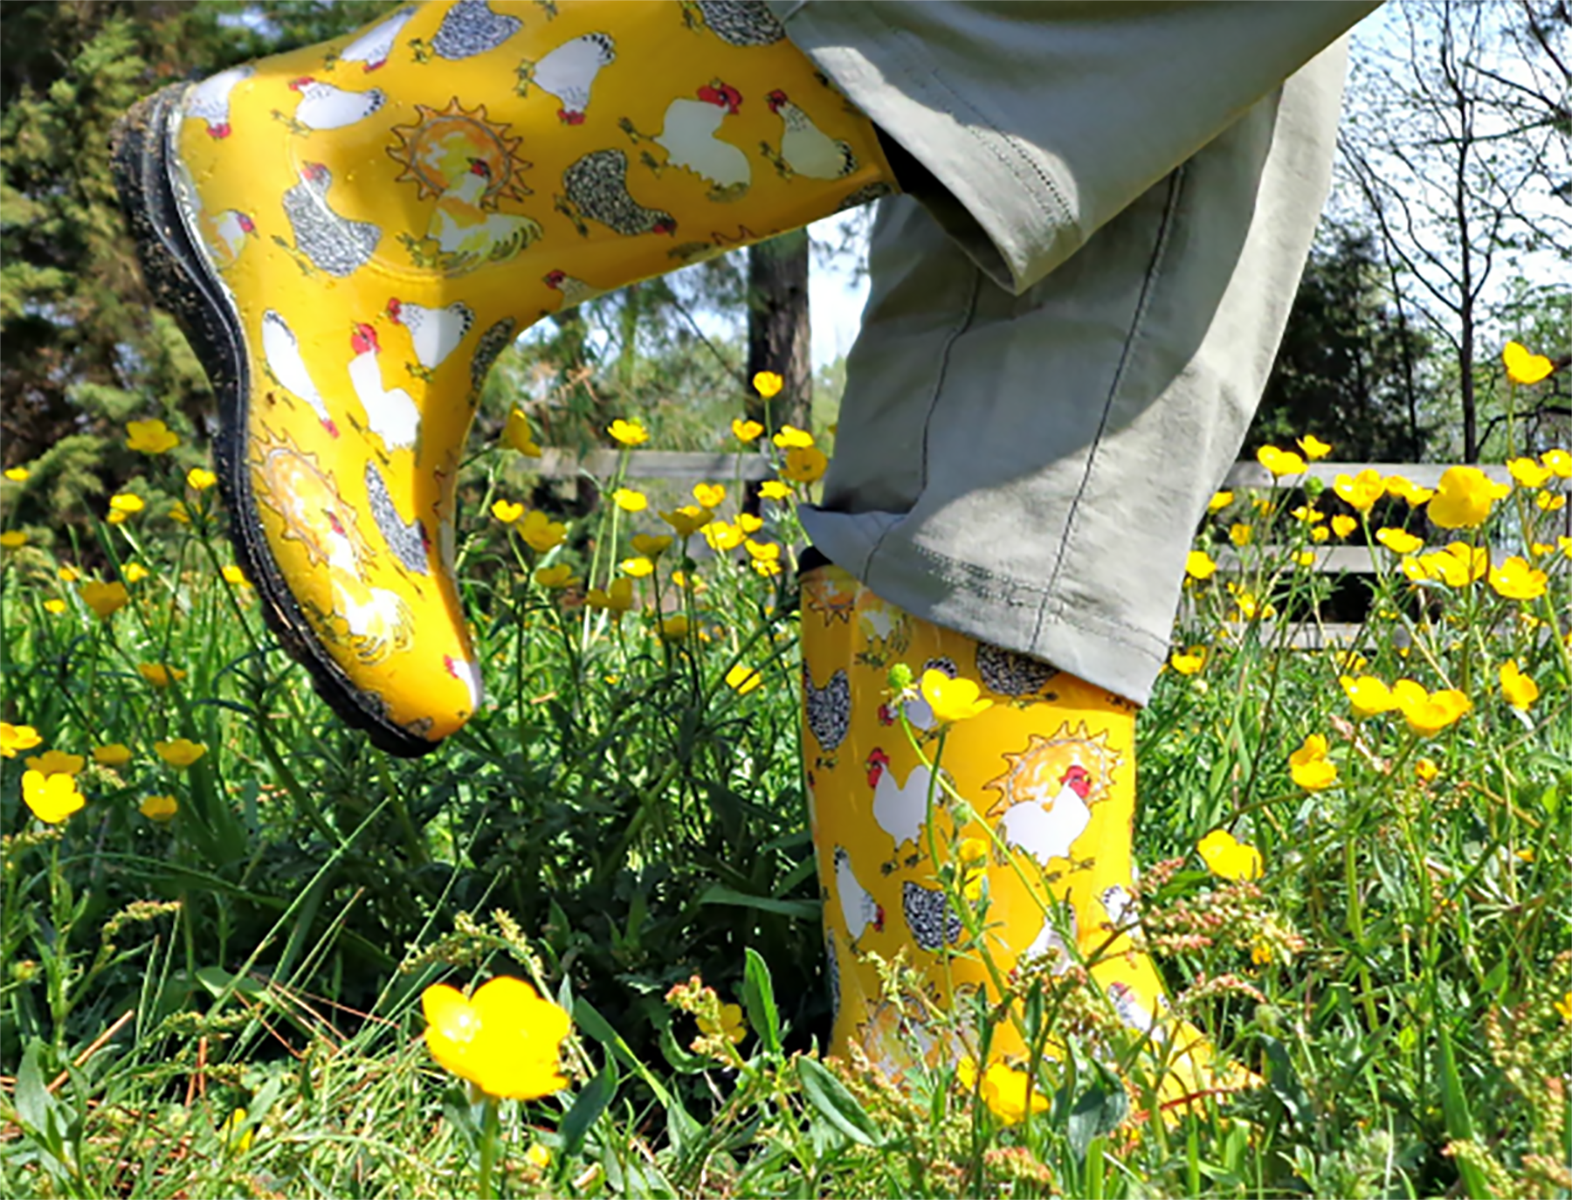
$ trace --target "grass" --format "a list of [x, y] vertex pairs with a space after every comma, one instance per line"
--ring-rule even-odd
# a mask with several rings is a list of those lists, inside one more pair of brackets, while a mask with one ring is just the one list
[[[1566, 1065], [1572, 1050], [1572, 647], [1572, 545], [1549, 534], [1567, 477], [1517, 487], [1480, 526], [1437, 535], [1420, 508], [1386, 494], [1363, 513], [1316, 489], [1239, 494], [1211, 516], [1198, 547], [1211, 552], [1247, 525], [1240, 574], [1191, 579], [1174, 645], [1184, 650], [1140, 718], [1143, 927], [1182, 1012], [1263, 1084], [1165, 1112], [1107, 1068], [1107, 1015], [1078, 975], [1022, 978], [1010, 1000], [1029, 1028], [1055, 1027], [1073, 1053], [1036, 1071], [1046, 1110], [1013, 1124], [943, 1064], [897, 1088], [864, 1063], [820, 1060], [829, 1015], [798, 751], [794, 597], [789, 574], [759, 575], [744, 554], [665, 554], [621, 617], [534, 582], [535, 569], [560, 563], [604, 589], [636, 532], [660, 532], [654, 513], [591, 512], [543, 555], [487, 513], [494, 499], [523, 496], [528, 462], [501, 448], [477, 455], [466, 476], [461, 568], [492, 702], [440, 755], [391, 760], [339, 726], [266, 634], [249, 588], [221, 576], [230, 560], [210, 491], [192, 491], [165, 456], [149, 457], [140, 511], [69, 548], [43, 528], [3, 553], [6, 718], [42, 739], [0, 765], [4, 908], [0, 920], [0, 1189], [12, 1196], [513, 1195], [1522, 1195], [1571, 1195]], [[489, 1112], [426, 1053], [419, 994], [438, 979], [463, 987], [502, 972], [533, 980], [574, 1016], [562, 1093], [500, 1108], [500, 1158], [488, 1183], [477, 1180]], [[1290, 621], [1313, 621], [1332, 584], [1299, 561], [1330, 523], [1291, 516], [1299, 501], [1357, 520], [1324, 544], [1372, 544], [1372, 613], [1355, 648], [1305, 653], [1286, 645]], [[1548, 576], [1542, 591], [1417, 554], [1408, 568], [1370, 535], [1397, 525], [1439, 542], [1513, 548]], [[1422, 734], [1397, 710], [1358, 719], [1338, 678], [1346, 673], [1464, 694], [1469, 710]], [[82, 756], [83, 809], [57, 825], [37, 821], [20, 799], [25, 758], [49, 749]], [[1208, 872], [1194, 847], [1216, 828], [1257, 849], [1264, 872], [1230, 881]], [[126, 605], [101, 619], [63, 568], [128, 581]], [[1336, 781], [1312, 791], [1295, 779], [1289, 753], [1322, 735]], [[734, 1001], [747, 1013], [744, 1041], [700, 1037], [695, 1018]], [[798, 543], [792, 506], [768, 503], [759, 542]], [[1514, 708], [1499, 683], [1507, 659], [1538, 684], [1538, 697]], [[207, 748], [189, 768], [169, 766], [153, 747], [182, 736]], [[149, 796], [174, 798], [171, 820], [142, 815]], [[109, 742], [132, 750], [122, 766], [91, 760]], [[660, 618], [687, 615], [686, 636], [660, 637]], [[185, 673], [159, 687], [142, 670], [159, 664]]]

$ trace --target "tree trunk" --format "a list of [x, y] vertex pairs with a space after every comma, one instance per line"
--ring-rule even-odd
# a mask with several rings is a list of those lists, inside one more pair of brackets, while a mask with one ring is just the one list
[[[811, 371], [809, 301], [809, 236], [803, 228], [752, 246], [748, 252], [748, 343], [747, 376], [750, 381], [760, 371], [771, 371], [783, 377], [783, 388], [768, 403], [750, 388], [746, 409], [748, 418], [762, 422], [771, 434], [785, 423], [808, 430], [811, 420]], [[759, 507], [757, 483], [748, 486], [744, 510], [757, 514]]]

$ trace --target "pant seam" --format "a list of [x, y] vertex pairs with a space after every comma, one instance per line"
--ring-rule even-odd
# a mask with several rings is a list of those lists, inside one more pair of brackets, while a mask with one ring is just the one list
[[1153, 292], [1160, 276], [1187, 169], [1182, 165], [1169, 176], [1169, 187], [1151, 256], [1126, 341], [1107, 394], [1097, 430], [1087, 455], [1085, 469], [1066, 516], [1065, 530], [1049, 581], [1043, 590], [1045, 598], [1034, 633], [1034, 642], [1041, 638], [1043, 621], [1049, 616], [1049, 609], [1056, 607], [1063, 611], [1067, 606], [1055, 599], [1072, 542], [1076, 538], [1078, 518], [1104, 445], [1111, 414], [1120, 396], [1137, 344], [1141, 339]]

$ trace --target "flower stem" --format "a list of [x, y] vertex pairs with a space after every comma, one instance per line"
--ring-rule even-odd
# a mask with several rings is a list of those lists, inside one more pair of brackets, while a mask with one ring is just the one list
[[499, 1100], [488, 1095], [485, 1099], [480, 1142], [480, 1160], [477, 1184], [477, 1195], [480, 1200], [494, 1200], [493, 1174], [497, 1159], [500, 1140], [499, 1117]]

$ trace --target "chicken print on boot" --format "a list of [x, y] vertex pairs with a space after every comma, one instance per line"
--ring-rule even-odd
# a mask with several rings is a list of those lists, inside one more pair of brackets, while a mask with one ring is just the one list
[[952, 945], [960, 939], [964, 925], [943, 890], [938, 888], [925, 888], [911, 881], [903, 883], [903, 913], [914, 942], [924, 950], [935, 953], [948, 943]]
[[232, 132], [229, 120], [229, 106], [230, 96], [236, 86], [253, 75], [256, 68], [248, 64], [216, 74], [191, 90], [183, 102], [182, 110], [185, 118], [205, 120], [209, 136], [215, 139], [228, 138]]
[[1125, 982], [1113, 982], [1108, 987], [1108, 994], [1121, 1021], [1130, 1028], [1145, 1034], [1155, 1043], [1161, 1045], [1168, 1041], [1168, 1031], [1163, 1022], [1141, 1005], [1133, 989]]
[[328, 192], [333, 182], [332, 172], [323, 164], [307, 162], [299, 171], [300, 182], [283, 193], [282, 204], [294, 236], [296, 250], [318, 269], [340, 278], [347, 277], [369, 260], [381, 238], [381, 230], [376, 224], [351, 220], [333, 210], [328, 203]]
[[563, 173], [564, 194], [556, 198], [556, 208], [571, 219], [582, 236], [589, 236], [586, 219], [604, 225], [618, 235], [630, 237], [648, 233], [671, 235], [677, 231], [677, 223], [670, 213], [641, 205], [630, 194], [627, 184], [628, 164], [626, 154], [620, 150], [604, 149], [591, 152], [571, 164]]
[[[493, 174], [484, 159], [471, 158], [469, 168], [438, 198], [423, 241], [436, 242], [439, 252], [435, 265], [455, 273], [461, 273], [487, 263], [507, 262], [542, 235], [540, 225], [528, 217], [484, 210]], [[411, 250], [422, 265], [431, 265], [423, 254], [411, 243]]]
[[348, 372], [356, 394], [366, 414], [367, 427], [381, 438], [388, 451], [411, 447], [415, 443], [420, 427], [420, 410], [408, 393], [402, 389], [384, 389], [378, 356], [381, 349], [375, 329], [370, 324], [358, 323], [351, 337], [351, 346], [354, 356], [349, 363]]
[[794, 175], [823, 180], [839, 179], [853, 173], [859, 167], [855, 154], [847, 142], [831, 138], [818, 129], [804, 111], [792, 103], [784, 91], [777, 89], [768, 94], [766, 101], [772, 112], [781, 117], [783, 124], [779, 152], [772, 150], [766, 142], [761, 151], [783, 177], [789, 178]]
[[635, 142], [650, 141], [668, 151], [663, 165], [646, 152], [643, 156], [643, 162], [658, 174], [667, 167], [675, 166], [689, 171], [711, 184], [708, 199], [719, 201], [735, 200], [745, 194], [751, 181], [751, 169], [746, 155], [741, 149], [715, 136], [725, 118], [738, 112], [742, 102], [740, 92], [718, 80], [696, 90], [696, 99], [674, 99], [666, 110], [661, 133], [653, 137], [638, 132], [630, 119], [623, 118], [619, 125]]
[[[921, 831], [926, 822], [932, 779], [930, 768], [919, 765], [912, 770], [903, 784], [896, 780], [887, 753], [876, 747], [865, 762], [869, 784], [874, 790], [872, 810], [876, 822], [882, 830], [892, 838], [894, 855], [898, 858], [902, 846], [909, 842], [913, 844], [913, 852], [906, 865], [914, 865], [918, 857]], [[893, 862], [885, 864], [885, 874], [894, 868]]]
[[237, 209], [227, 209], [214, 216], [203, 213], [198, 218], [207, 252], [215, 267], [222, 272], [234, 265], [248, 237], [256, 232], [255, 223], [249, 214]]
[[386, 314], [393, 323], [407, 329], [419, 367], [406, 365], [412, 375], [425, 379], [444, 362], [466, 335], [474, 321], [473, 311], [464, 302], [454, 302], [442, 308], [430, 308], [393, 297], [386, 306]]
[[885, 911], [855, 877], [849, 852], [843, 846], [836, 846], [833, 857], [837, 893], [850, 944], [855, 948], [859, 940], [868, 929], [878, 932], [884, 931]]
[[382, 108], [387, 98], [380, 89], [358, 92], [342, 89], [309, 76], [302, 76], [291, 80], [288, 87], [301, 98], [291, 118], [276, 114], [299, 133], [339, 129], [365, 119]]
[[269, 310], [264, 313], [262, 324], [262, 343], [268, 371], [283, 389], [307, 403], [316, 414], [322, 426], [331, 437], [338, 438], [339, 431], [302, 358], [296, 336], [278, 312]]
[[486, 0], [459, 0], [447, 10], [441, 25], [429, 44], [418, 38], [409, 43], [417, 62], [428, 62], [433, 54], [449, 61], [459, 61], [494, 50], [518, 32], [524, 23], [517, 17], [493, 12]]
[[376, 71], [385, 65], [393, 49], [398, 36], [415, 11], [414, 7], [405, 7], [355, 40], [334, 59], [329, 60], [328, 66], [330, 70], [338, 63], [359, 63], [363, 72]]
[[1053, 858], [1068, 858], [1073, 844], [1085, 830], [1090, 821], [1090, 809], [1086, 801], [1093, 783], [1091, 774], [1082, 766], [1072, 763], [1059, 780], [1061, 788], [1052, 799], [1045, 801], [1029, 799], [1010, 806], [998, 820], [997, 833], [1007, 845], [1023, 850], [1045, 868]]
[[615, 43], [608, 34], [593, 32], [570, 40], [555, 48], [536, 63], [525, 59], [517, 68], [518, 82], [515, 89], [519, 95], [527, 97], [531, 85], [559, 101], [558, 120], [567, 125], [579, 125], [584, 122], [593, 83], [602, 68], [615, 61]]
[[567, 311], [603, 293], [601, 289], [596, 288], [582, 280], [568, 275], [559, 268], [547, 273], [543, 278], [544, 285], [559, 293], [562, 299], [557, 311]]

